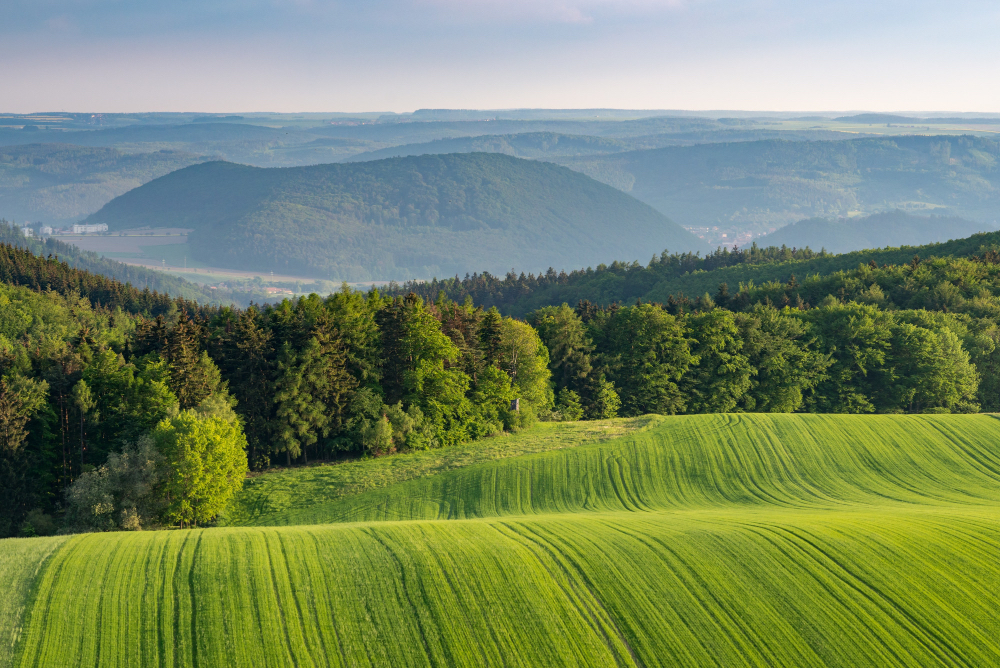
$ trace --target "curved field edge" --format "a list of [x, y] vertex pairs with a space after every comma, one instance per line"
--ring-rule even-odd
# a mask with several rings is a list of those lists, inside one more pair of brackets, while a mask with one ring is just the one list
[[43, 573], [19, 665], [423, 666], [427, 665], [582, 666], [986, 666], [1000, 663], [999, 590], [1000, 515], [995, 508], [896, 508], [876, 511], [732, 510], [691, 513], [637, 513], [298, 527], [239, 528], [76, 536], [59, 549]]
[[413, 479], [435, 475], [485, 462], [605, 441], [645, 430], [662, 420], [662, 416], [648, 415], [642, 417], [593, 421], [538, 423], [530, 429], [514, 434], [506, 434], [452, 447], [331, 464], [323, 464], [300, 468], [275, 470], [251, 477], [218, 521], [218, 526], [233, 526], [274, 523], [267, 519], [288, 512], [297, 512], [345, 497], [383, 488]]
[[30, 609], [34, 585], [41, 570], [47, 559], [68, 539], [64, 536], [59, 537], [8, 539], [0, 542], [0, 667], [13, 666], [27, 611]]
[[1000, 419], [991, 415], [908, 415], [894, 416], [719, 414], [660, 418], [647, 430], [607, 442], [478, 464], [342, 498], [247, 518], [247, 525], [297, 525], [339, 522], [456, 519], [559, 513], [702, 509], [746, 506], [840, 508], [850, 505], [921, 504], [1000, 504]]

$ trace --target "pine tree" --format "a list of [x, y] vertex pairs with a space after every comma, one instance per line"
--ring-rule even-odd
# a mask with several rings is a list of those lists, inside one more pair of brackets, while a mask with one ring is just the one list
[[488, 366], [496, 366], [500, 363], [502, 343], [502, 317], [496, 307], [491, 307], [484, 315], [479, 324], [478, 337], [484, 363]]

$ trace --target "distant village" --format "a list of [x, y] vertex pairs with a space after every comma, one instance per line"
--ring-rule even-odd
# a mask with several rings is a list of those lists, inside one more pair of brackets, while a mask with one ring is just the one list
[[25, 221], [17, 225], [25, 237], [64, 235], [75, 235], [103, 233], [108, 231], [108, 225], [103, 223], [101, 224], [74, 224], [65, 228], [54, 228], [51, 226], [43, 224], [37, 224], [37, 236], [35, 229], [30, 222]]

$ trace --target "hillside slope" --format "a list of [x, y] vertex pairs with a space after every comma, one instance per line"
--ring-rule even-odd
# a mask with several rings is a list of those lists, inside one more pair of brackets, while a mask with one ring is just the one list
[[[840, 138], [840, 133], [818, 130], [797, 131], [761, 128], [751, 123], [741, 127], [727, 128], [723, 125], [702, 122], [702, 128], [693, 123], [691, 128], [675, 128], [671, 131], [637, 136], [614, 133], [608, 136], [577, 135], [554, 132], [524, 132], [516, 134], [491, 134], [449, 137], [426, 142], [404, 144], [355, 154], [344, 161], [363, 161], [413, 155], [478, 152], [492, 152], [534, 159], [554, 159], [558, 157], [602, 155], [670, 146], [685, 146], [702, 143], [757, 141], [768, 139], [780, 139], [792, 141], [803, 141]], [[590, 129], [584, 125], [581, 130]]]
[[719, 226], [719, 232], [762, 232], [809, 217], [839, 217], [897, 209], [957, 216], [980, 222], [995, 222], [1000, 193], [1000, 145], [995, 140], [968, 136], [954, 137], [903, 136], [892, 138], [870, 138], [836, 141], [789, 142], [780, 140], [673, 147], [603, 156], [560, 158], [559, 162], [617, 187], [667, 214], [687, 228]]
[[679, 510], [794, 508], [836, 508], [848, 505], [880, 506], [1000, 503], [1000, 449], [992, 442], [1000, 433], [1000, 419], [990, 415], [958, 416], [853, 416], [844, 415], [710, 414], [664, 418], [654, 427], [621, 439], [477, 465], [327, 502], [317, 495], [299, 499], [295, 507], [272, 513], [264, 512], [245, 521], [257, 525], [292, 525], [337, 522], [488, 518], [562, 513]]
[[[661, 419], [653, 428], [616, 440], [465, 467], [314, 507], [303, 521], [413, 518], [407, 521], [83, 535], [69, 538], [44, 564], [35, 578], [12, 665], [271, 665], [742, 666], [986, 666], [1000, 662], [1000, 593], [993, 584], [1000, 578], [1000, 420], [992, 416], [912, 416], [704, 415]], [[30, 540], [0, 542], [0, 556], [35, 544]], [[38, 543], [24, 559], [35, 564], [52, 544]], [[420, 520], [426, 517], [483, 517], [487, 519]], [[287, 512], [266, 521], [296, 521]], [[371, 466], [392, 466], [390, 457]]]
[[261, 169], [220, 162], [206, 163], [174, 172], [121, 196], [87, 219], [90, 223], [107, 223], [112, 230], [146, 225], [195, 228], [189, 239], [196, 258], [213, 265], [241, 269], [309, 272], [318, 277], [350, 280], [397, 279], [450, 275], [484, 269], [498, 271], [595, 264], [610, 255], [646, 256], [668, 247], [676, 250], [703, 249], [700, 241], [648, 206], [612, 188], [563, 167], [496, 154], [478, 153], [413, 157], [368, 162], [279, 169]]
[[914, 216], [901, 211], [894, 211], [859, 217], [835, 219], [815, 218], [799, 221], [755, 240], [762, 247], [786, 245], [790, 247], [820, 249], [833, 253], [846, 253], [854, 251], [905, 245], [915, 246], [967, 237], [979, 232], [993, 231], [997, 228], [994, 223], [975, 222], [955, 217], [929, 216]]

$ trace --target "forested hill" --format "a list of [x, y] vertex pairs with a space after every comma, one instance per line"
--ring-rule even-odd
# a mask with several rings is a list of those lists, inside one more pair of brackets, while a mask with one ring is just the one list
[[773, 246], [760, 248], [756, 243], [745, 249], [720, 249], [705, 256], [662, 253], [647, 265], [618, 261], [565, 273], [552, 270], [539, 275], [510, 272], [501, 277], [484, 272], [460, 279], [390, 285], [389, 294], [414, 292], [428, 299], [435, 299], [442, 291], [450, 300], [461, 301], [468, 296], [477, 304], [496, 307], [509, 315], [522, 316], [544, 306], [584, 301], [603, 306], [641, 301], [665, 303], [672, 299], [697, 299], [707, 294], [714, 296], [722, 283], [734, 294], [743, 287], [764, 286], [770, 282], [787, 283], [813, 276], [827, 277], [865, 265], [907, 265], [915, 258], [986, 256], [1000, 248], [1000, 232], [974, 234], [966, 238], [919, 246], [891, 247], [840, 254]]
[[189, 238], [195, 258], [212, 265], [238, 269], [291, 272], [338, 280], [404, 279], [454, 275], [479, 270], [501, 272], [513, 267], [541, 270], [549, 266], [572, 267], [595, 264], [608, 257], [646, 257], [666, 247], [674, 251], [705, 250], [703, 243], [654, 209], [617, 190], [564, 167], [497, 154], [475, 153], [419, 156], [358, 163], [263, 169], [221, 162], [204, 163], [176, 171], [122, 195], [88, 218], [89, 223], [107, 223], [112, 230], [146, 225], [194, 228]]
[[978, 232], [993, 231], [998, 227], [991, 223], [975, 222], [956, 217], [930, 216], [914, 216], [901, 211], [892, 211], [869, 216], [835, 219], [815, 218], [799, 221], [758, 239], [757, 243], [763, 246], [778, 246], [822, 248], [833, 253], [844, 253], [865, 249], [904, 245], [918, 245], [945, 241], [969, 236]]

